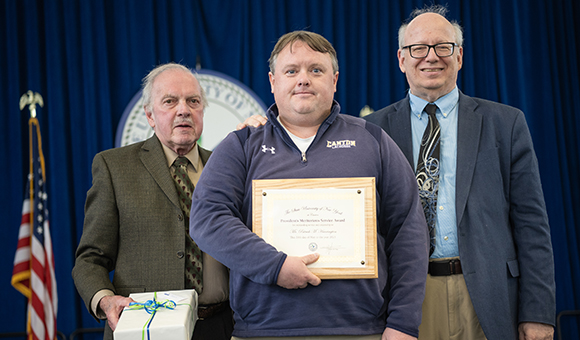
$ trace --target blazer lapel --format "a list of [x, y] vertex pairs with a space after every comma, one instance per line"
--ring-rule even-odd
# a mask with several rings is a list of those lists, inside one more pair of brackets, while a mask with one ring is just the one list
[[166, 195], [170, 201], [178, 207], [180, 207], [177, 193], [173, 179], [172, 179], [167, 165], [167, 161], [161, 143], [155, 135], [154, 136], [145, 141], [141, 149], [140, 159], [145, 167], [149, 172], [159, 186]]
[[459, 226], [464, 212], [475, 168], [482, 127], [482, 115], [476, 112], [477, 103], [460, 91], [458, 114], [457, 158], [457, 164], [461, 165], [456, 167], [456, 208], [457, 226]]
[[398, 127], [395, 129], [389, 128], [389, 134], [399, 147], [406, 157], [409, 163], [414, 170], [413, 148], [412, 137], [410, 103], [408, 95], [406, 98], [398, 102], [394, 106], [394, 111], [389, 114], [388, 119], [389, 127]]
[[204, 166], [207, 162], [212, 152], [203, 148], [202, 147], [198, 145], [199, 154], [201, 158], [201, 160]]

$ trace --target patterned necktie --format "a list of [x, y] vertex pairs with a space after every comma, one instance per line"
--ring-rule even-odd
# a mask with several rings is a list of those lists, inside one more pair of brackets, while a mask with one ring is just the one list
[[436, 243], [436, 232], [435, 228], [437, 213], [437, 199], [439, 183], [440, 164], [439, 160], [440, 152], [440, 126], [436, 117], [437, 106], [434, 104], [428, 104], [424, 110], [429, 114], [429, 122], [421, 141], [419, 156], [416, 173], [416, 178], [419, 189], [419, 193], [429, 230], [430, 240], [430, 257], [434, 251]]
[[191, 238], [189, 234], [189, 219], [192, 197], [194, 186], [187, 173], [187, 166], [189, 162], [186, 157], [178, 157], [174, 162], [172, 166], [174, 169], [173, 179], [174, 179], [178, 194], [181, 208], [187, 218], [185, 219], [186, 239], [185, 284], [185, 288], [188, 289], [194, 288], [200, 295], [203, 289], [202, 276], [202, 252]]

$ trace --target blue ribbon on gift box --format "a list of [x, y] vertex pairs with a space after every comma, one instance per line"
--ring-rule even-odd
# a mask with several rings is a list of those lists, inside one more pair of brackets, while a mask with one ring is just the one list
[[142, 335], [142, 340], [146, 339], [145, 338], [145, 332], [147, 335], [147, 339], [150, 340], [149, 327], [156, 313], [160, 308], [175, 309], [177, 305], [173, 300], [167, 300], [160, 302], [157, 301], [157, 291], [154, 294], [153, 300], [149, 300], [143, 303], [137, 302], [131, 302], [129, 305], [129, 309], [133, 310], [144, 309], [151, 315], [147, 321], [143, 328]]

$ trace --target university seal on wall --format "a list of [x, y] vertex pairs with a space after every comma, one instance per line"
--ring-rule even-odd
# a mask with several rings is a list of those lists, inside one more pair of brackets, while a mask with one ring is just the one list
[[[265, 115], [267, 107], [252, 90], [240, 82], [224, 74], [214, 71], [201, 69], [196, 72], [196, 76], [205, 92], [209, 106], [205, 109], [203, 133], [198, 141], [199, 145], [212, 151], [228, 133], [235, 130], [237, 124], [242, 122], [247, 118], [256, 114]], [[149, 126], [143, 106], [141, 89], [132, 99], [125, 109], [118, 126], [115, 143], [116, 147], [124, 146], [147, 139], [153, 135], [153, 129]]]

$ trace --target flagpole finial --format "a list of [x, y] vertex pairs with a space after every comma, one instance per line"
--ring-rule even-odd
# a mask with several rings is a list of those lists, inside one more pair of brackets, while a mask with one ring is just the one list
[[36, 117], [36, 104], [40, 105], [42, 108], [44, 104], [42, 96], [38, 93], [30, 90], [29, 91], [21, 96], [20, 101], [20, 108], [22, 111], [27, 104], [30, 112], [31, 119]]

